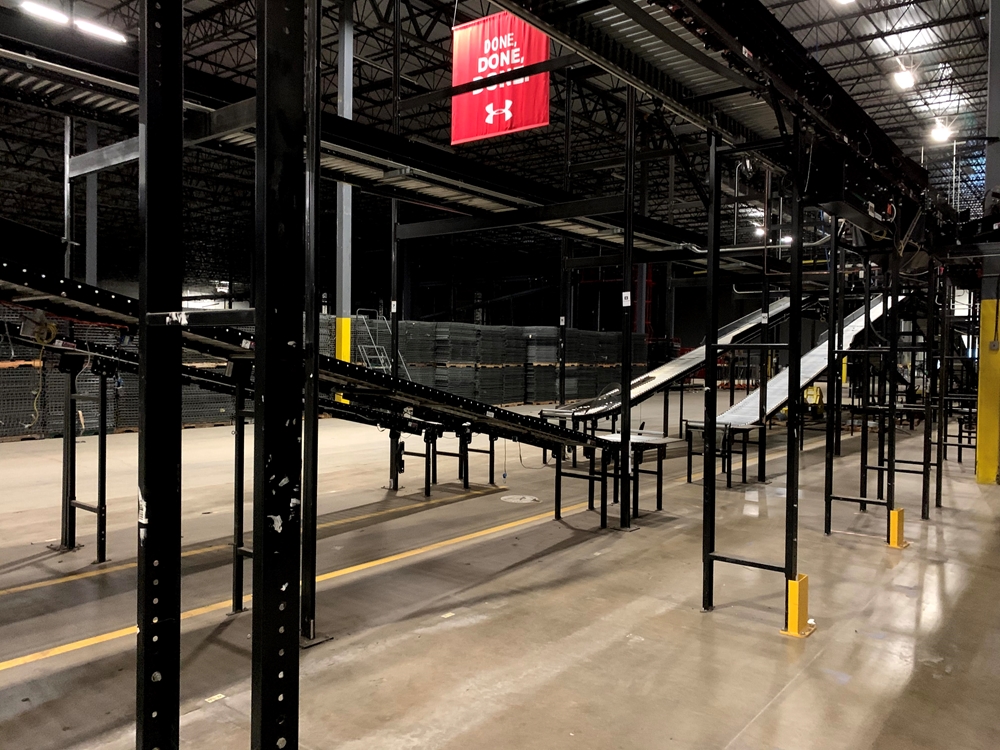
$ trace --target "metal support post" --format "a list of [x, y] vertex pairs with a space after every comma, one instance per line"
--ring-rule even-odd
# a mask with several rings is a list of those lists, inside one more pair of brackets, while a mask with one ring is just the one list
[[319, 393], [319, 340], [321, 295], [320, 248], [319, 244], [321, 184], [320, 148], [322, 104], [321, 93], [322, 0], [308, 0], [306, 39], [306, 96], [307, 117], [305, 173], [305, 286], [305, 334], [304, 343], [305, 367], [302, 494], [302, 595], [300, 619], [300, 635], [308, 640], [315, 637], [318, 487]]
[[843, 351], [845, 347], [844, 336], [845, 303], [846, 291], [846, 245], [838, 242], [837, 272], [838, 276], [837, 325], [837, 349], [840, 353], [835, 364], [837, 380], [835, 409], [835, 455], [840, 457], [842, 448], [843, 387], [843, 366], [844, 358]]
[[880, 473], [885, 475], [887, 512], [887, 543], [891, 543], [895, 494], [896, 452], [896, 426], [898, 383], [898, 345], [900, 332], [898, 299], [899, 293], [899, 276], [900, 258], [895, 252], [891, 252], [887, 272], [890, 276], [888, 292], [889, 310], [884, 314], [887, 326], [888, 348], [886, 371], [888, 398], [887, 408], [882, 413], [886, 414], [886, 470]]
[[937, 395], [937, 372], [934, 366], [935, 344], [937, 337], [937, 311], [935, 307], [938, 291], [938, 280], [936, 263], [933, 258], [928, 258], [928, 281], [926, 305], [926, 321], [924, 333], [924, 382], [923, 469], [921, 499], [921, 520], [930, 520], [930, 485], [932, 461], [932, 426], [934, 414], [933, 400]]
[[[245, 495], [245, 413], [246, 383], [249, 367], [243, 368], [234, 365], [234, 499], [232, 567], [232, 614], [244, 611], [243, 603], [244, 589], [244, 517]], [[304, 571], [306, 566], [304, 561], [303, 565]]]
[[[863, 262], [863, 277], [864, 332], [863, 339], [864, 354], [860, 358], [862, 365], [860, 372], [862, 378], [861, 385], [861, 404], [860, 415], [862, 421], [860, 439], [861, 444], [860, 451], [861, 459], [859, 497], [864, 498], [868, 497], [869, 428], [869, 415], [871, 395], [870, 353], [871, 337], [870, 333], [871, 325], [871, 272], [872, 268], [870, 258], [866, 255]], [[862, 502], [859, 506], [861, 512], [867, 512], [867, 504]]]
[[[770, 323], [769, 319], [770, 293], [768, 274], [769, 243], [771, 236], [772, 174], [768, 168], [765, 173], [764, 192], [764, 216], [763, 220], [764, 238], [764, 249], [762, 253], [762, 268], [761, 277], [762, 283], [760, 340], [762, 344], [768, 344], [770, 337]], [[764, 482], [766, 478], [767, 405], [766, 401], [767, 391], [766, 385], [769, 374], [770, 351], [762, 347], [760, 355], [758, 378], [759, 382], [759, 399], [758, 420], [760, 424], [758, 432], [758, 481]]]
[[622, 501], [620, 507], [620, 528], [631, 528], [628, 500], [631, 476], [631, 453], [630, 448], [631, 426], [632, 333], [632, 314], [631, 293], [632, 259], [634, 236], [635, 158], [636, 144], [636, 125], [635, 121], [636, 91], [630, 84], [627, 88], [626, 118], [625, 180], [623, 202], [625, 221], [622, 266], [622, 338], [621, 347], [622, 373], [621, 394], [622, 400], [621, 423], [621, 483]]
[[63, 190], [64, 231], [62, 240], [64, 245], [64, 278], [72, 278], [73, 219], [73, 186], [70, 176], [70, 160], [73, 155], [74, 137], [74, 125], [73, 118], [66, 116], [64, 122], [64, 157]]
[[601, 489], [600, 512], [601, 516], [600, 523], [600, 528], [605, 529], [608, 525], [608, 485], [607, 480], [609, 461], [609, 455], [607, 449], [601, 448]]
[[[336, 320], [336, 358], [345, 361], [352, 361], [351, 328], [352, 294], [352, 230], [353, 188], [349, 183], [338, 182], [336, 190], [337, 198], [337, 210], [335, 286], [331, 299]], [[340, 118], [353, 119], [354, 46], [354, 31], [353, 18], [354, 0], [340, 0], [337, 70], [337, 113]]]
[[[390, 374], [397, 379], [399, 375], [399, 283], [398, 199], [392, 198], [391, 203], [391, 268], [390, 317], [391, 333]], [[392, 54], [391, 94], [392, 130], [393, 134], [398, 135], [400, 131], [400, 123], [401, 29], [401, 0], [393, 0], [393, 18], [394, 24]], [[394, 431], [390, 433], [390, 468], [389, 489], [395, 491], [399, 490], [399, 476], [397, 459], [399, 440], [399, 433]]]
[[459, 460], [460, 474], [464, 489], [469, 489], [470, 485], [469, 468], [469, 444], [471, 440], [471, 434], [467, 432], [463, 432], [460, 436], [460, 449], [459, 447], [460, 456]]
[[[86, 177], [85, 188], [86, 204], [85, 211], [86, 223], [85, 227], [86, 235], [85, 262], [85, 283], [92, 286], [98, 286], [97, 267], [98, 249], [97, 245], [98, 237], [98, 172], [90, 172]], [[96, 122], [88, 122], [86, 128], [87, 148], [89, 152], [98, 149], [97, 126]]]
[[706, 271], [705, 383], [703, 469], [703, 610], [710, 611], [714, 606], [714, 567], [716, 511], [717, 398], [718, 380], [717, 366], [718, 326], [718, 311], [716, 305], [716, 296], [720, 263], [721, 211], [722, 202], [721, 171], [718, 154], [718, 134], [710, 130], [708, 162], [709, 192]]
[[176, 249], [182, 246], [183, 78], [183, 12], [180, 4], [145, 1], [139, 3], [139, 214], [143, 232], [143, 253], [139, 281], [139, 379], [138, 502], [136, 740], [138, 750], [177, 748], [179, 743], [180, 678], [181, 506], [181, 329], [176, 326], [147, 326], [147, 313], [181, 310], [183, 259]]
[[555, 482], [554, 505], [554, 516], [555, 520], [561, 520], [562, 500], [562, 476], [565, 447], [560, 445], [555, 451]]
[[489, 439], [489, 483], [492, 487], [496, 485], [495, 478], [495, 449], [496, 437], [490, 434]]
[[824, 531], [828, 536], [831, 532], [834, 461], [837, 425], [835, 392], [838, 387], [837, 326], [838, 299], [840, 295], [839, 284], [838, 219], [834, 214], [831, 218], [831, 238], [828, 260], [829, 277], [828, 282], [827, 333], [827, 379], [825, 469], [824, 500]]
[[938, 337], [939, 347], [939, 360], [937, 370], [937, 408], [936, 457], [937, 469], [935, 477], [935, 507], [942, 508], [943, 475], [945, 467], [948, 413], [946, 403], [948, 387], [948, 356], [949, 350], [948, 341], [950, 334], [950, 306], [948, 302], [950, 290], [950, 283], [947, 276], [943, 276], [939, 288], [939, 298], [938, 307], [941, 320], [940, 333]]
[[[560, 299], [558, 336], [559, 388], [559, 402], [562, 406], [566, 401], [566, 378], [567, 332], [569, 312], [570, 286], [571, 273], [566, 266], [570, 255], [570, 241], [564, 238], [561, 242], [560, 257]], [[571, 188], [572, 134], [573, 82], [571, 72], [567, 70], [565, 76], [566, 91], [564, 105], [564, 189], [568, 192]]]
[[253, 570], [251, 713], [251, 748], [298, 748], [301, 513], [303, 342], [304, 276], [303, 227], [305, 194], [303, 142], [306, 133], [304, 111], [304, 15], [302, 6], [275, 0], [260, 0], [257, 5], [256, 136], [257, 165], [256, 180], [255, 316], [256, 356], [255, 376]]
[[97, 515], [96, 527], [97, 531], [96, 544], [96, 563], [106, 562], [107, 558], [107, 388], [108, 382], [106, 376], [101, 375], [99, 379], [98, 451], [97, 472]]
[[70, 551], [76, 548], [76, 461], [76, 414], [75, 383], [76, 375], [81, 371], [76, 357], [68, 357], [64, 359], [68, 366], [66, 373], [66, 391], [64, 397], [63, 451], [62, 501], [60, 550]]
[[425, 430], [424, 435], [425, 452], [424, 455], [424, 496], [428, 498], [431, 494], [431, 476], [432, 454], [432, 446], [434, 439], [433, 434], [431, 430]]
[[[795, 151], [793, 159], [797, 175], [792, 181], [790, 266], [789, 311], [787, 425], [785, 549], [784, 573], [787, 581], [794, 582], [798, 578], [797, 555], [797, 543], [799, 500], [799, 434], [802, 429], [801, 364], [802, 346], [802, 276], [804, 248], [803, 243], [803, 210], [804, 198], [800, 182], [803, 178], [802, 159], [801, 124], [797, 116], [794, 120], [793, 146]], [[788, 602], [786, 601], [786, 624], [788, 621]]]

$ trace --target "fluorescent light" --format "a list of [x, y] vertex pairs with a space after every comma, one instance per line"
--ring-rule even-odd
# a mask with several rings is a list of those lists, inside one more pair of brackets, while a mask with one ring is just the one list
[[842, 5], [847, 5], [852, 3], [856, 1], [854, 0], [837, 0], [838, 3]]
[[893, 73], [893, 82], [898, 88], [904, 90], [912, 88], [915, 84], [915, 77], [911, 70], [904, 69]]
[[937, 142], [945, 142], [951, 139], [953, 135], [953, 131], [952, 128], [938, 120], [931, 132], [931, 138]]
[[786, 235], [786, 236], [781, 237], [780, 242], [784, 244], [791, 244], [793, 240], [794, 239], [790, 236]]
[[64, 25], [69, 24], [69, 17], [57, 10], [41, 4], [29, 1], [21, 3], [21, 9], [25, 12], [31, 15], [50, 21]]
[[74, 22], [75, 26], [81, 31], [88, 34], [119, 43], [125, 43], [127, 40], [124, 35], [114, 30], [85, 20], [77, 19]]
[[766, 232], [764, 228], [758, 225], [755, 229], [755, 235], [761, 237], [759, 236], [764, 236]]

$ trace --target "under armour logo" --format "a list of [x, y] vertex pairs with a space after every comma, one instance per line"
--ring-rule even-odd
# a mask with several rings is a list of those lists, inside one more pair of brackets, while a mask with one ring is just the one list
[[501, 109], [495, 109], [492, 103], [487, 104], [485, 108], [487, 114], [485, 120], [486, 124], [493, 124], [494, 117], [503, 113], [505, 121], [509, 121], [513, 117], [511, 110], [512, 100], [505, 100], [505, 107]]

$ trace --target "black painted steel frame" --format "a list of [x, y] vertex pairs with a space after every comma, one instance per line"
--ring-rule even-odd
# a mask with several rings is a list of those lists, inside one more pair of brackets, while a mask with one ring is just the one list
[[294, 748], [298, 747], [301, 476], [304, 275], [303, 224], [305, 193], [303, 143], [306, 131], [304, 112], [304, 15], [302, 5], [263, 0], [258, 3], [256, 227], [255, 272], [255, 330], [256, 334], [254, 476], [253, 573], [251, 715], [251, 747], [256, 748]]
[[140, 116], [139, 209], [144, 235], [144, 250], [139, 279], [139, 493], [137, 623], [136, 747], [142, 750], [177, 748], [179, 743], [180, 678], [181, 503], [181, 328], [149, 325], [148, 313], [177, 310], [181, 307], [183, 260], [177, 249], [181, 247], [183, 118], [182, 54], [183, 16], [181, 5], [144, 0], [140, 4]]
[[302, 494], [302, 593], [299, 634], [306, 639], [315, 638], [317, 514], [318, 497], [319, 339], [321, 297], [320, 288], [321, 271], [320, 262], [321, 167], [320, 163], [321, 113], [321, 63], [322, 21], [321, 0], [309, 0], [307, 4], [306, 55], [305, 65], [307, 121], [305, 175], [305, 287], [305, 314], [304, 345], [305, 365]]
[[[791, 160], [795, 165], [792, 182], [790, 264], [789, 283], [788, 340], [785, 345], [762, 342], [760, 347], [762, 354], [770, 348], [788, 348], [788, 361], [786, 497], [784, 547], [784, 563], [780, 565], [719, 554], [716, 550], [716, 490], [717, 428], [718, 354], [729, 347], [718, 346], [718, 316], [715, 304], [719, 276], [720, 242], [719, 224], [721, 217], [722, 193], [717, 134], [709, 133], [709, 163], [708, 250], [706, 262], [706, 331], [703, 494], [703, 609], [710, 612], [714, 607], [714, 564], [720, 562], [783, 573], [787, 581], [795, 581], [798, 575], [797, 552], [800, 442], [802, 427], [801, 387], [803, 228], [804, 197], [800, 178], [803, 174], [801, 124], [796, 116], [793, 127]], [[728, 462], [731, 472], [732, 446], [727, 429]], [[785, 619], [783, 624], [787, 626], [788, 608], [786, 585]], [[746, 460], [746, 448], [744, 444], [743, 455]], [[767, 383], [761, 382], [762, 391]]]

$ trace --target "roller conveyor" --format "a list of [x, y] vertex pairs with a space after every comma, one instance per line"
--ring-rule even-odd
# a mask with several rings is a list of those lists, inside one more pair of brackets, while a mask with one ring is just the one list
[[[338, 417], [394, 429], [408, 425], [407, 431], [418, 431], [422, 422], [443, 425], [446, 430], [460, 429], [552, 449], [561, 446], [598, 446], [597, 439], [584, 433], [555, 425], [541, 418], [514, 412], [328, 357], [321, 357], [320, 381], [325, 391], [325, 410]], [[32, 269], [24, 263], [0, 259], [0, 293], [6, 292], [13, 304], [98, 323], [137, 326], [140, 306], [136, 299]], [[225, 359], [252, 357], [254, 335], [236, 326], [183, 328], [183, 345]], [[129, 369], [137, 366], [137, 358], [124, 355], [110, 347], [77, 343], [67, 340], [65, 350], [118, 359]], [[226, 389], [231, 380], [220, 374], [200, 372], [184, 367], [185, 379], [216, 389]], [[348, 404], [333, 399], [334, 394], [345, 394]]]
[[[705, 346], [700, 346], [633, 380], [631, 386], [631, 402], [634, 406], [692, 374], [705, 365]], [[607, 417], [621, 410], [621, 388], [615, 388], [597, 398], [556, 409], [542, 409], [541, 416], [548, 418], [572, 420], [578, 423]], [[736, 342], [755, 331], [761, 324], [761, 311], [756, 311], [723, 327], [719, 332], [718, 343], [723, 346]], [[772, 322], [786, 313], [789, 307], [789, 298], [782, 298], [771, 304], [768, 310], [768, 319]]]
[[[747, 397], [722, 414], [717, 417], [717, 426], [742, 427], [759, 424], [761, 388], [748, 393]], [[819, 377], [828, 367], [828, 348], [824, 337], [823, 341], [817, 346], [803, 355], [801, 361], [800, 389], [804, 389]], [[788, 371], [787, 368], [768, 381], [764, 389], [765, 407], [765, 414], [768, 418], [785, 406], [788, 396]], [[865, 309], [863, 306], [844, 319], [844, 342], [848, 347], [855, 337], [865, 329]], [[879, 318], [883, 312], [883, 297], [879, 295], [872, 298], [871, 305], [871, 320]], [[693, 427], [702, 423], [688, 422]]]

